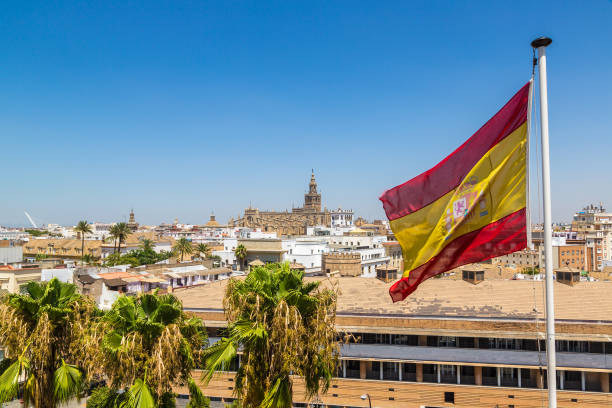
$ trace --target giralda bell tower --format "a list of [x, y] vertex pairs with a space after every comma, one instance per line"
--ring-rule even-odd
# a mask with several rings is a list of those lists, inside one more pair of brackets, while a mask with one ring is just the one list
[[304, 210], [316, 212], [321, 212], [321, 194], [318, 193], [317, 188], [317, 184], [315, 179], [314, 170], [312, 172], [311, 179], [309, 185], [309, 193], [305, 194], [304, 201]]

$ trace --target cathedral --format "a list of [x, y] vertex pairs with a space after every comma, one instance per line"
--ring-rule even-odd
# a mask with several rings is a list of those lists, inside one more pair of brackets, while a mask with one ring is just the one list
[[305, 235], [307, 231], [307, 227], [320, 225], [327, 226], [331, 226], [331, 214], [327, 209], [321, 210], [321, 195], [317, 190], [317, 184], [315, 179], [314, 172], [312, 172], [308, 193], [304, 195], [304, 206], [301, 208], [293, 208], [291, 212], [261, 211], [250, 207], [245, 209], [243, 217], [236, 220], [235, 225], [240, 227], [259, 228], [265, 232], [276, 232], [278, 236], [287, 235]]

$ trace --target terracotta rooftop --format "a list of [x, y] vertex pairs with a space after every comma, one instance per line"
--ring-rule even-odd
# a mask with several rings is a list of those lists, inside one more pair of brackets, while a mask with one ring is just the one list
[[[338, 312], [344, 314], [391, 315], [482, 318], [526, 318], [535, 319], [534, 308], [538, 311], [538, 318], [544, 319], [544, 281], [515, 281], [507, 280], [485, 281], [477, 285], [458, 280], [431, 279], [425, 282], [410, 296], [404, 301], [393, 304], [388, 294], [391, 283], [385, 283], [377, 279], [354, 277], [336, 277], [341, 291], [338, 306]], [[612, 321], [612, 282], [603, 282], [579, 282], [573, 287], [555, 282], [555, 312], [557, 320]], [[222, 301], [227, 280], [187, 289], [177, 294], [186, 308], [222, 309]], [[323, 279], [329, 283], [329, 278], [304, 278], [309, 281]]]

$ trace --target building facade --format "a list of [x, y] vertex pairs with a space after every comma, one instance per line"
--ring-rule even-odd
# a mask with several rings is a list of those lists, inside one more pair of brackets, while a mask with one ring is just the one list
[[590, 205], [575, 214], [573, 218], [571, 227], [573, 231], [577, 233], [579, 239], [584, 240], [588, 249], [586, 262], [588, 270], [602, 271], [604, 262], [612, 260], [612, 213], [607, 212], [600, 203], [600, 206]]
[[[321, 194], [318, 192], [316, 180], [313, 171], [311, 178], [308, 191], [304, 197], [304, 203], [303, 207], [297, 208], [293, 208], [291, 212], [287, 211], [260, 211], [259, 209], [250, 207], [244, 210], [243, 216], [234, 222], [236, 226], [256, 229], [260, 229], [265, 232], [276, 232], [277, 236], [288, 235], [306, 235], [308, 226], [314, 226], [319, 225], [331, 227], [332, 213], [326, 209], [321, 209]], [[334, 213], [343, 212], [339, 210]], [[350, 217], [352, 222], [352, 213]]]
[[498, 257], [492, 259], [492, 263], [496, 265], [500, 265], [504, 267], [514, 267], [520, 269], [539, 267], [540, 265], [540, 250], [523, 249], [523, 250], [512, 253]]
[[310, 274], [316, 274], [321, 273], [322, 255], [328, 251], [327, 241], [318, 237], [295, 237], [297, 238], [282, 239], [282, 248], [285, 252], [283, 254], [283, 260], [293, 264], [300, 264], [304, 266], [305, 273]]
[[361, 275], [361, 257], [359, 253], [353, 252], [331, 252], [323, 254], [322, 259], [322, 272], [328, 276], [332, 275], [349, 276], [355, 277]]
[[[339, 278], [340, 288], [336, 325], [339, 335], [351, 334], [353, 340], [341, 346], [340, 364], [328, 392], [317, 397], [317, 406], [340, 407], [368, 407], [368, 400], [362, 400], [361, 395], [368, 393], [373, 407], [452, 407], [479, 408], [502, 407], [540, 407], [546, 405], [547, 393], [543, 282], [523, 281], [492, 281], [477, 285], [463, 281], [431, 280], [424, 282], [408, 301], [392, 304], [387, 293], [390, 285], [376, 279], [354, 278]], [[607, 312], [612, 306], [612, 300], [606, 295], [612, 288], [612, 282], [579, 282], [574, 287], [555, 282], [557, 313], [557, 379], [559, 407], [603, 407], [612, 405], [611, 382], [612, 360], [606, 357], [612, 350], [612, 325]], [[186, 308], [204, 319], [212, 343], [224, 329], [224, 316], [219, 294], [214, 293], [225, 288], [209, 286], [187, 290], [179, 295]], [[234, 371], [229, 369], [214, 378], [203, 390], [214, 401], [231, 402], [234, 397]], [[314, 402], [305, 400], [303, 383], [296, 377], [293, 389], [294, 407], [305, 407]], [[596, 302], [584, 301], [597, 298]]]

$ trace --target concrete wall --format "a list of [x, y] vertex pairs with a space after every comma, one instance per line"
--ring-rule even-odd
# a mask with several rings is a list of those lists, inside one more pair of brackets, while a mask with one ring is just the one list
[[23, 246], [8, 246], [6, 247], [0, 247], [0, 264], [7, 264], [18, 263], [23, 261]]

